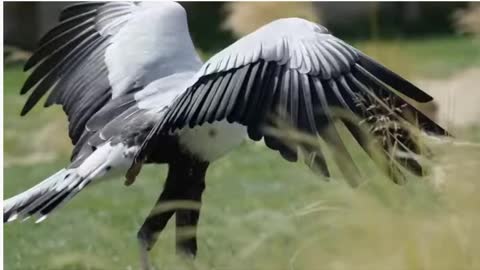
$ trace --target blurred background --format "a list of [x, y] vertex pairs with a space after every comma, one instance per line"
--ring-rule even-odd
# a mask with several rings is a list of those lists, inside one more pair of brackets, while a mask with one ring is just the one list
[[[210, 51], [222, 48], [237, 38], [253, 31], [260, 26], [275, 19], [290, 16], [305, 18], [322, 24], [326, 26], [337, 35], [347, 39], [398, 38], [406, 38], [423, 37], [427, 35], [450, 35], [460, 32], [478, 33], [478, 16], [475, 12], [476, 6], [467, 2], [448, 2], [444, 3], [426, 2], [332, 2], [239, 2], [235, 3], [215, 2], [200, 3], [192, 2], [182, 2], [189, 16], [190, 28], [197, 44], [202, 50]], [[66, 6], [73, 2], [29, 2], [25, 3], [5, 2], [5, 43], [32, 50], [37, 40], [56, 23], [57, 14]], [[209, 30], [206, 34], [205, 28]]]
[[[368, 183], [354, 191], [342, 181], [320, 181], [300, 164], [286, 164], [276, 153], [266, 150], [261, 144], [247, 143], [217, 163], [209, 173], [199, 234], [200, 255], [194, 265], [179, 261], [173, 254], [174, 236], [172, 228], [168, 227], [153, 252], [156, 265], [165, 269], [436, 269], [480, 269], [480, 219], [478, 215], [480, 208], [478, 176], [480, 165], [480, 3], [455, 2], [181, 2], [187, 11], [191, 33], [198, 50], [205, 59], [234, 41], [276, 18], [287, 17], [302, 17], [322, 24], [338, 37], [357, 47], [396, 72], [409, 79], [435, 97], [435, 101], [420, 108], [456, 135], [456, 141], [447, 145], [433, 145], [437, 158], [430, 181], [413, 181], [404, 188], [385, 184], [384, 177], [367, 165], [364, 176]], [[135, 233], [161, 190], [166, 168], [145, 169], [134, 186], [127, 189], [118, 181], [110, 181], [82, 193], [60, 211], [41, 225], [35, 225], [31, 222], [4, 226], [4, 269], [138, 269]], [[60, 9], [73, 2], [4, 2], [4, 196], [8, 197], [33, 185], [66, 165], [72, 147], [67, 135], [67, 121], [60, 108], [56, 107], [45, 110], [39, 106], [23, 119], [18, 114], [26, 98], [18, 94], [27, 74], [22, 71], [22, 65], [30, 55], [40, 37], [55, 25]]]

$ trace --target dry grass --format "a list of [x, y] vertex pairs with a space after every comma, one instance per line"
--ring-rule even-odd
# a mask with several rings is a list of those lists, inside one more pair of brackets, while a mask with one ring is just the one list
[[[425, 160], [432, 173], [426, 177], [420, 177], [404, 172], [408, 182], [403, 185], [394, 185], [381, 168], [355, 141], [345, 127], [337, 124], [337, 131], [345, 144], [359, 173], [359, 184], [354, 190], [347, 183], [349, 174], [335, 157], [337, 150], [314, 138], [309, 137], [290, 129], [272, 130], [295, 145], [306, 143], [322, 149], [332, 174], [330, 183], [319, 183], [302, 199], [303, 205], [275, 213], [257, 213], [257, 218], [252, 220], [248, 216], [231, 218], [256, 223], [250, 226], [266, 226], [260, 235], [243, 234], [242, 229], [235, 227], [235, 234], [230, 235], [232, 241], [238, 241], [244, 244], [225, 269], [290, 269], [330, 269], [334, 270], [365, 269], [433, 269], [480, 269], [480, 258], [476, 255], [480, 250], [480, 195], [480, 183], [476, 177], [480, 163], [480, 144], [460, 142], [454, 139], [420, 138], [433, 150], [435, 159]], [[297, 181], [312, 183], [321, 179], [311, 176], [302, 175]], [[209, 269], [210, 266], [200, 265], [200, 269]]]
[[[480, 233], [479, 198], [480, 184], [477, 176], [480, 163], [480, 148], [446, 143], [434, 147], [437, 157], [435, 161], [436, 173], [425, 179], [411, 177], [409, 182], [402, 186], [394, 185], [364, 158], [357, 164], [362, 170], [363, 184], [353, 190], [338, 174], [329, 182], [325, 182], [299, 168], [282, 162], [274, 164], [267, 181], [258, 175], [253, 181], [233, 182], [230, 161], [246, 176], [254, 177], [260, 171], [249, 171], [251, 155], [237, 153], [215, 167], [210, 176], [199, 232], [200, 254], [194, 263], [173, 256], [173, 227], [168, 228], [162, 235], [158, 246], [151, 253], [157, 269], [195, 270], [222, 269], [349, 270], [420, 269], [425, 270], [480, 269]], [[19, 234], [18, 239], [38, 251], [33, 254], [19, 250], [19, 257], [13, 261], [11, 248], [14, 244], [10, 229], [10, 241], [6, 242], [10, 265], [17, 260], [23, 265], [32, 265], [29, 270], [41, 265], [45, 269], [139, 269], [131, 219], [124, 211], [138, 211], [132, 206], [123, 206], [123, 214], [112, 208], [105, 215], [101, 209], [106, 206], [95, 206], [96, 211], [88, 214], [79, 210], [87, 204], [105, 201], [105, 194], [99, 191], [100, 186], [89, 191], [99, 194], [91, 201], [85, 198], [75, 201], [76, 205], [28, 234], [44, 241], [36, 242]], [[265, 167], [264, 150], [249, 149], [264, 159], [256, 159], [257, 166]], [[42, 231], [55, 233], [54, 240], [42, 235]], [[130, 226], [120, 225], [117, 216]], [[128, 198], [125, 204], [134, 202]], [[16, 227], [24, 227], [30, 224], [23, 224]], [[34, 230], [33, 225], [26, 228]]]
[[[480, 163], [480, 145], [473, 143], [460, 143], [453, 140], [442, 140], [423, 138], [433, 150], [436, 158], [429, 161], [433, 173], [425, 178], [408, 175], [408, 183], [403, 186], [392, 185], [380, 169], [358, 145], [352, 144], [353, 138], [348, 134], [342, 134], [354, 159], [355, 165], [361, 173], [362, 181], [358, 188], [351, 190], [345, 185], [332, 184], [329, 195], [318, 192], [319, 200], [310, 204], [304, 209], [298, 209], [296, 217], [298, 223], [302, 224], [296, 232], [301, 239], [298, 247], [289, 260], [289, 269], [336, 269], [480, 269], [480, 259], [476, 255], [480, 250], [480, 217], [479, 213], [480, 199], [477, 195], [480, 190], [480, 183], [476, 177]], [[337, 169], [333, 178], [346, 180], [346, 171]], [[332, 156], [327, 156], [327, 160], [332, 164]], [[335, 152], [330, 149], [330, 155]]]
[[[226, 183], [224, 179], [220, 182], [215, 179], [224, 177], [231, 166], [225, 163], [216, 167], [210, 179], [209, 194], [205, 199], [199, 235], [200, 253], [195, 262], [172, 256], [173, 233], [171, 229], [163, 233], [159, 243], [163, 248], [153, 250], [152, 257], [157, 269], [195, 270], [220, 269], [274, 269], [297, 270], [301, 269], [346, 270], [420, 269], [425, 270], [480, 269], [480, 259], [477, 255], [480, 251], [480, 196], [480, 182], [476, 181], [480, 159], [480, 145], [473, 144], [466, 148], [461, 144], [450, 142], [437, 144], [432, 140], [431, 144], [437, 157], [433, 162], [436, 172], [426, 178], [410, 176], [407, 184], [400, 186], [393, 184], [365, 155], [355, 160], [362, 173], [362, 184], [353, 190], [344, 180], [341, 171], [337, 170], [329, 183], [301, 169], [293, 169], [292, 175], [297, 177], [285, 186], [273, 179], [265, 181], [258, 179], [250, 185], [249, 196], [238, 202], [226, 202], [221, 191], [235, 198], [243, 192], [237, 182]], [[82, 227], [95, 227], [97, 241], [94, 246], [107, 242], [113, 257], [105, 256], [106, 251], [98, 251], [61, 250], [45, 259], [51, 269], [136, 269], [137, 256], [135, 246], [126, 247], [122, 241], [124, 232], [106, 223], [104, 217], [97, 221], [89, 218]], [[273, 175], [279, 176], [287, 171], [278, 165], [279, 173]], [[271, 206], [269, 200], [276, 203], [282, 201], [282, 206]], [[260, 202], [252, 208], [251, 201]], [[234, 165], [241, 167], [246, 160]], [[258, 193], [258, 188], [265, 188], [264, 192]], [[54, 226], [55, 221], [51, 221], [49, 226]]]

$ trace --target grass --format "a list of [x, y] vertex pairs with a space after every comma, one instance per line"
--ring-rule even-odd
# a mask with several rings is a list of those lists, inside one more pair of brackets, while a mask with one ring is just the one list
[[[364, 182], [358, 189], [352, 189], [342, 180], [341, 171], [330, 181], [323, 181], [299, 164], [287, 163], [276, 154], [257, 144], [247, 143], [212, 165], [207, 176], [207, 186], [199, 229], [199, 253], [196, 262], [182, 261], [174, 255], [174, 229], [169, 223], [151, 254], [158, 269], [347, 269], [480, 269], [480, 233], [479, 200], [480, 183], [476, 181], [480, 160], [480, 148], [476, 145], [466, 147], [452, 144], [434, 146], [436, 157], [434, 174], [426, 179], [411, 179], [406, 186], [393, 185], [365, 158], [358, 158]], [[7, 224], [4, 231], [4, 268], [12, 270], [45, 269], [49, 270], [70, 269], [139, 269], [135, 233], [161, 191], [166, 172], [165, 167], [157, 166], [144, 169], [136, 183], [128, 188], [123, 185], [123, 179], [112, 179], [82, 192], [67, 205], [41, 224], [30, 222]], [[18, 67], [6, 68], [4, 91], [5, 99], [4, 184], [6, 198], [33, 185], [66, 165], [70, 148], [65, 129], [65, 118], [59, 108], [44, 110], [38, 108], [23, 120], [17, 115], [25, 99], [16, 95], [25, 77]], [[436, 68], [434, 75], [444, 72], [449, 73], [471, 66], [480, 66], [473, 46], [465, 39], [405, 41], [390, 51], [415, 52], [411, 65], [418, 69], [418, 75], [429, 76], [428, 65]], [[463, 137], [479, 141], [478, 129], [472, 129]], [[379, 44], [358, 44], [370, 48]], [[463, 49], [464, 59], [456, 58]]]
[[471, 67], [480, 66], [480, 39], [474, 39], [467, 37], [457, 36], [459, 37], [443, 37], [420, 39], [396, 40], [383, 40], [360, 42], [354, 42], [354, 45], [392, 69], [404, 76], [411, 79], [420, 77], [443, 78], [453, 74], [456, 71]]

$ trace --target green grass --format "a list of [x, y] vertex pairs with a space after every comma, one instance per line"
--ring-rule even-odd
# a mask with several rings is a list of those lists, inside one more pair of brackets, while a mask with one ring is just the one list
[[[339, 176], [326, 183], [314, 175], [301, 164], [287, 163], [275, 153], [255, 144], [246, 143], [211, 166], [207, 176], [207, 185], [199, 228], [199, 255], [194, 263], [182, 261], [174, 255], [174, 227], [169, 223], [151, 254], [158, 269], [378, 269], [479, 269], [480, 235], [478, 166], [480, 162], [480, 147], [444, 145], [433, 148], [437, 154], [435, 174], [425, 180], [413, 179], [405, 186], [392, 185], [364, 158], [359, 158], [365, 182], [357, 189], [350, 188]], [[41, 224], [30, 222], [7, 224], [4, 228], [4, 268], [9, 270], [50, 269], [139, 269], [135, 234], [161, 191], [166, 172], [164, 165], [145, 168], [134, 185], [126, 188], [121, 178], [115, 178], [87, 189], [76, 197], [67, 205]], [[4, 155], [6, 164], [4, 168], [4, 196], [8, 197], [30, 187], [67, 164], [70, 148], [65, 129], [65, 118], [59, 108], [44, 110], [37, 108], [24, 120], [17, 115], [25, 99], [17, 95], [25, 76], [17, 67], [5, 69], [4, 102], [5, 122]], [[429, 76], [429, 66], [436, 68], [433, 75], [452, 72], [472, 66], [480, 66], [476, 50], [467, 40], [454, 38], [420, 41], [406, 41], [397, 47], [406, 54], [416, 52], [412, 66], [419, 69], [419, 74]], [[472, 129], [465, 137], [478, 140], [478, 129]]]
[[467, 37], [441, 37], [424, 39], [392, 40], [385, 40], [358, 42], [352, 43], [356, 46], [378, 60], [385, 65], [408, 78], [428, 77], [437, 78], [444, 78], [459, 70], [480, 66], [480, 39], [474, 39]]

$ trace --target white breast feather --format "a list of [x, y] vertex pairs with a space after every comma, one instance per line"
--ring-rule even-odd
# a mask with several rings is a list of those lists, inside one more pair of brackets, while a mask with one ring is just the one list
[[240, 144], [246, 137], [246, 127], [236, 123], [229, 123], [226, 121], [219, 121], [212, 124], [206, 123], [201, 126], [199, 126], [192, 128], [185, 128], [178, 131], [180, 145], [184, 148], [184, 150], [194, 155], [198, 158], [204, 161], [213, 161], [221, 157]]

